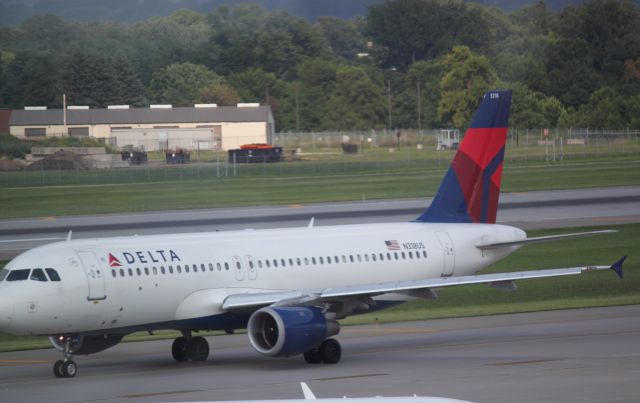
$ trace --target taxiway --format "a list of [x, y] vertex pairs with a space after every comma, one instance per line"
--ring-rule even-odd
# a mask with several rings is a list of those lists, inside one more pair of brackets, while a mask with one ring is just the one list
[[211, 337], [212, 357], [204, 363], [175, 363], [169, 354], [171, 340], [121, 344], [100, 354], [77, 358], [80, 368], [77, 378], [55, 379], [51, 373], [52, 362], [60, 357], [54, 349], [0, 354], [0, 397], [3, 402], [68, 402], [89, 401], [100, 402], [123, 401], [129, 402], [301, 398], [298, 382], [306, 381], [318, 397], [411, 396], [443, 396], [480, 402], [636, 402], [640, 393], [640, 305], [438, 320], [380, 325], [345, 327], [338, 337], [343, 345], [343, 360], [337, 365], [308, 365], [299, 357], [276, 359], [263, 357], [252, 351], [245, 334]]

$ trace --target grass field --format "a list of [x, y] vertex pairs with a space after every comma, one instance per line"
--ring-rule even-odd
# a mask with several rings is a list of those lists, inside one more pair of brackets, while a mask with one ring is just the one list
[[[608, 226], [620, 231], [615, 234], [529, 245], [484, 271], [486, 273], [548, 268], [570, 267], [591, 264], [611, 264], [623, 255], [630, 255], [624, 267], [626, 277], [621, 281], [612, 271], [597, 272], [576, 276], [527, 280], [518, 282], [519, 291], [515, 292], [506, 292], [479, 285], [453, 287], [439, 290], [440, 299], [434, 300], [421, 300], [376, 313], [350, 317], [341, 323], [346, 324], [366, 324], [427, 319], [574, 308], [635, 304], [640, 303], [640, 259], [634, 254], [640, 244], [640, 223], [621, 226]], [[49, 347], [48, 341], [41, 337], [22, 337], [0, 334], [0, 351], [5, 351]], [[176, 332], [161, 332], [151, 337], [144, 333], [129, 335], [125, 340], [144, 340], [152, 338], [175, 338]], [[576, 229], [546, 231], [533, 231], [528, 235], [533, 236], [576, 231]]]
[[[240, 165], [241, 175], [216, 177], [216, 165], [179, 166], [102, 171], [72, 172], [18, 172], [11, 175], [34, 175], [30, 186], [0, 186], [0, 218], [7, 218], [185, 209], [277, 204], [300, 204], [318, 202], [414, 197], [423, 197], [433, 195], [442, 179], [452, 154], [439, 160], [404, 159], [399, 156], [387, 161], [371, 159], [366, 155], [352, 159], [341, 156], [340, 160], [301, 161], [277, 164]], [[632, 157], [619, 157], [550, 162], [513, 162], [506, 158], [502, 191], [508, 192], [624, 185], [640, 185], [640, 159]], [[38, 184], [38, 175], [60, 176], [59, 185], [47, 185], [49, 178], [43, 176], [42, 182]]]

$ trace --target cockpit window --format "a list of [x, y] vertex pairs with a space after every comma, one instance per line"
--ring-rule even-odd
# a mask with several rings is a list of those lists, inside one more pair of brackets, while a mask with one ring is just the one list
[[8, 281], [19, 281], [28, 280], [31, 269], [22, 269], [20, 270], [12, 270], [9, 274], [6, 279]]
[[61, 281], [61, 280], [56, 270], [55, 270], [51, 268], [47, 268], [45, 269], [51, 281]]
[[0, 271], [0, 281], [3, 281], [6, 277], [8, 275], [9, 271], [5, 269], [1, 270]]
[[43, 270], [38, 268], [33, 270], [30, 277], [31, 281], [32, 280], [44, 282], [47, 282], [48, 280]]

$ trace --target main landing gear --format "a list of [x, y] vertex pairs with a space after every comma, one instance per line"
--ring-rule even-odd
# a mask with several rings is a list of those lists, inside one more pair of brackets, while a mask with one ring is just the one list
[[60, 341], [64, 348], [63, 353], [64, 359], [56, 361], [53, 367], [53, 372], [56, 378], [68, 378], [75, 377], [77, 373], [78, 368], [76, 363], [71, 359], [72, 355], [71, 351], [71, 347], [72, 337], [65, 337], [61, 336]]
[[341, 356], [341, 346], [337, 340], [330, 338], [321, 343], [318, 347], [309, 350], [304, 353], [304, 358], [307, 363], [312, 364], [320, 363], [331, 364], [339, 363]]
[[191, 332], [189, 331], [182, 331], [183, 336], [175, 339], [172, 346], [172, 355], [176, 362], [185, 362], [190, 360], [195, 362], [207, 360], [210, 351], [208, 341], [203, 337], [192, 337]]

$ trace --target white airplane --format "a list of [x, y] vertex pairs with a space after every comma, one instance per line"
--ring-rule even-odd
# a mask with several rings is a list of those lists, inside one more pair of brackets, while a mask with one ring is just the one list
[[347, 399], [351, 403], [472, 403], [467, 401], [442, 397], [428, 397], [415, 395], [410, 397], [388, 397], [378, 396], [372, 397], [350, 398], [345, 397], [343, 398], [317, 398], [305, 382], [300, 382], [303, 391], [304, 399], [284, 399], [262, 400], [217, 401], [195, 402], [191, 403], [310, 403], [309, 400], [319, 400], [319, 403], [345, 403]]
[[74, 377], [78, 369], [71, 356], [96, 353], [119, 343], [124, 335], [134, 332], [174, 328], [183, 334], [173, 342], [172, 355], [176, 361], [204, 361], [210, 353], [206, 338], [191, 335], [196, 331], [247, 329], [251, 346], [261, 354], [272, 357], [286, 357], [302, 354], [308, 363], [337, 363], [341, 357], [341, 345], [332, 337], [340, 332], [338, 320], [353, 314], [381, 309], [416, 298], [435, 298], [438, 287], [482, 283], [504, 289], [515, 289], [514, 280], [577, 274], [593, 270], [614, 269], [621, 278], [623, 258], [611, 266], [593, 266], [479, 275], [474, 274], [528, 243], [609, 232], [603, 231], [530, 238], [518, 228], [495, 224], [511, 95], [510, 91], [487, 91], [435, 198], [423, 214], [413, 222], [315, 227], [311, 224], [304, 228], [119, 237], [61, 241], [34, 248], [13, 259], [0, 273], [0, 331], [22, 335], [47, 335], [64, 356], [54, 364], [55, 377]]

